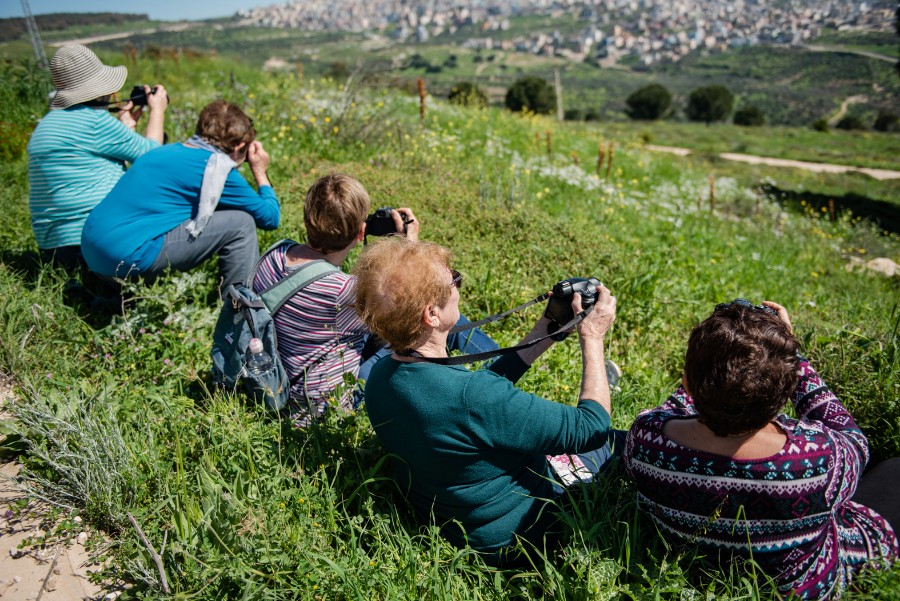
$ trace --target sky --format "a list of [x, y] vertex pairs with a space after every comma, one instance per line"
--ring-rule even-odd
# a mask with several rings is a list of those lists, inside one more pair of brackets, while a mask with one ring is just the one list
[[[34, 15], [58, 12], [107, 12], [140, 13], [148, 14], [151, 19], [160, 20], [199, 19], [230, 16], [241, 9], [280, 3], [285, 0], [152, 0], [148, 2], [125, 2], [118, 0], [29, 0], [31, 11]], [[20, 0], [0, 0], [0, 18], [19, 17], [23, 16]]]

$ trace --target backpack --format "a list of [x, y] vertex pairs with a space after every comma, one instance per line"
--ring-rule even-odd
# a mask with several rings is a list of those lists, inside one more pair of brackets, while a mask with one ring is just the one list
[[[286, 405], [292, 385], [277, 349], [277, 339], [273, 317], [286, 301], [309, 284], [340, 270], [322, 259], [305, 263], [292, 273], [258, 294], [253, 291], [252, 283], [263, 260], [277, 248], [285, 244], [297, 244], [290, 240], [281, 240], [270, 247], [261, 257], [254, 268], [250, 278], [250, 288], [242, 284], [228, 285], [224, 290], [224, 302], [214, 330], [211, 353], [213, 379], [219, 385], [234, 391], [240, 386], [254, 399], [265, 404], [269, 410], [278, 411]], [[263, 343], [264, 350], [272, 359], [274, 368], [261, 375], [254, 374], [246, 368], [247, 349], [252, 338], [259, 338]]]

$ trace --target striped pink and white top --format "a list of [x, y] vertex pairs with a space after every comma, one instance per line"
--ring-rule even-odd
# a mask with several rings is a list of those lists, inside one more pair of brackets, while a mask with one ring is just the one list
[[[342, 386], [345, 374], [351, 375], [353, 384], [358, 373], [361, 353], [368, 330], [353, 310], [355, 278], [342, 272], [336, 272], [310, 284], [287, 301], [274, 317], [279, 353], [292, 382], [290, 408], [293, 419], [301, 425], [308, 425], [311, 409], [313, 417], [321, 415], [329, 404], [336, 404], [349, 409], [352, 405], [352, 386]], [[260, 265], [253, 282], [253, 290], [258, 293], [284, 278], [299, 266], [286, 266], [286, 253], [293, 243], [278, 247], [266, 256]]]

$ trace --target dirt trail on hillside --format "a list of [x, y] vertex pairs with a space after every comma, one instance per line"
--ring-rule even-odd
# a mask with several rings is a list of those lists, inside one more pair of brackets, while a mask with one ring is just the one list
[[[762, 164], [779, 167], [786, 167], [802, 169], [813, 172], [829, 173], [859, 172], [879, 180], [900, 179], [900, 171], [824, 163], [811, 162], [734, 153], [721, 153], [717, 156], [723, 159], [754, 164]], [[683, 148], [653, 145], [644, 145], [645, 149], [657, 152], [664, 152], [681, 156], [686, 156], [692, 154], [692, 150]]]

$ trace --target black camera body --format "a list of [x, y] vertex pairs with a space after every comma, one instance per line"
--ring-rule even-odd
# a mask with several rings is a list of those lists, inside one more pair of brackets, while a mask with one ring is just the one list
[[[383, 207], [378, 209], [366, 219], [366, 236], [370, 235], [375, 236], [384, 236], [399, 233], [397, 229], [391, 213], [394, 208], [388, 207]], [[403, 234], [407, 234], [408, 224], [411, 222], [406, 215], [401, 213], [401, 217], [403, 221]]]
[[[571, 305], [575, 292], [581, 295], [583, 309], [588, 309], [595, 304], [599, 296], [599, 290], [602, 284], [597, 278], [571, 278], [560, 281], [553, 287], [544, 316], [550, 319], [551, 323], [548, 327], [548, 334], [556, 331], [562, 326], [574, 319], [574, 315]], [[562, 333], [552, 337], [556, 340], [562, 340], [568, 337], [568, 333]]]
[[[130, 96], [130, 100], [135, 107], [142, 106], [147, 106], [148, 102], [148, 96], [143, 85], [138, 85], [133, 87]], [[157, 91], [157, 87], [152, 87], [149, 94], [155, 94]]]

